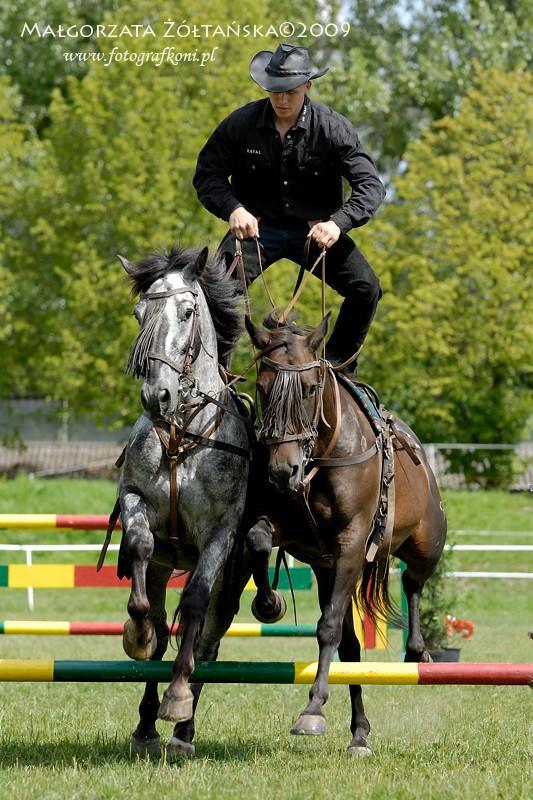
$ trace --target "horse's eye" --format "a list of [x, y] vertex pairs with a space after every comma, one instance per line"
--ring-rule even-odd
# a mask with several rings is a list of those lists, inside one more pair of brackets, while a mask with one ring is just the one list
[[309, 397], [313, 397], [315, 396], [317, 387], [313, 385], [309, 387], [308, 394]]
[[186, 320], [190, 319], [193, 313], [193, 309], [188, 307], [185, 313], [185, 320]]

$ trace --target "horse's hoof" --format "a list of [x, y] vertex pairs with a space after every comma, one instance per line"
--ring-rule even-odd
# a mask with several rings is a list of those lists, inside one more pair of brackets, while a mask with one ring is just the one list
[[155, 737], [146, 739], [142, 738], [138, 738], [134, 733], [130, 740], [131, 755], [140, 755], [161, 756], [161, 744], [159, 735]]
[[347, 749], [348, 754], [354, 757], [361, 758], [365, 758], [371, 756], [372, 752], [370, 748], [365, 746], [353, 746], [349, 745]]
[[314, 715], [310, 714], [301, 714], [291, 730], [291, 734], [296, 735], [323, 735], [326, 730], [326, 722], [324, 717], [318, 714]]
[[282, 619], [285, 615], [287, 608], [286, 602], [284, 597], [278, 590], [272, 590], [275, 600], [272, 611], [269, 613], [265, 613], [265, 611], [260, 611], [257, 606], [257, 595], [254, 599], [252, 603], [251, 609], [254, 616], [260, 622], [268, 624], [275, 623]]
[[154, 626], [151, 622], [147, 622], [148, 628], [148, 635], [145, 643], [141, 643], [136, 623], [130, 618], [124, 623], [123, 642], [123, 648], [126, 654], [131, 658], [135, 660], [149, 660], [153, 655], [157, 646], [157, 639]]
[[190, 696], [186, 696], [179, 698], [169, 697], [165, 691], [158, 712], [158, 717], [163, 720], [174, 722], [181, 722], [189, 720], [193, 717], [193, 705], [194, 699], [191, 691]]
[[169, 741], [166, 747], [166, 757], [168, 762], [172, 762], [184, 758], [194, 757], [195, 753], [195, 746], [191, 743], [183, 741], [178, 738], [173, 736]]

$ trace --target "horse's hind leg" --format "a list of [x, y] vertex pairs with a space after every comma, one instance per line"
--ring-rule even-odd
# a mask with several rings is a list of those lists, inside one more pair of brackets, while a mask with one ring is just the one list
[[[367, 738], [370, 732], [370, 725], [365, 713], [362, 698], [362, 689], [360, 685], [350, 685], [349, 689], [352, 715], [351, 726], [352, 739], [347, 749], [350, 754], [359, 757], [369, 757], [372, 753], [368, 745]], [[342, 638], [338, 648], [339, 657], [342, 661], [359, 662], [361, 651], [360, 644], [355, 631], [353, 615], [353, 606], [351, 602], [344, 617]]]
[[430, 662], [431, 658], [425, 644], [420, 626], [420, 615], [419, 604], [424, 582], [416, 579], [411, 573], [409, 567], [402, 573], [402, 582], [403, 590], [406, 596], [408, 607], [408, 636], [406, 644], [405, 655], [404, 661], [408, 662]]
[[271, 588], [268, 571], [273, 539], [272, 532], [272, 527], [266, 517], [260, 517], [246, 535], [246, 542], [252, 566], [252, 571], [257, 592], [252, 604], [252, 612], [259, 621], [265, 623], [274, 623], [282, 619], [286, 612], [286, 603], [282, 594]]
[[154, 549], [154, 539], [150, 528], [146, 504], [139, 495], [131, 492], [125, 492], [121, 496], [122, 519], [124, 527], [124, 545], [131, 571], [131, 591], [127, 606], [129, 617], [124, 626], [123, 647], [128, 656], [137, 660], [147, 660], [154, 654], [157, 645], [156, 636], [153, 623], [149, 616], [150, 605], [146, 588], [146, 575], [148, 564]]
[[[150, 605], [149, 617], [155, 628], [157, 643], [156, 648], [150, 660], [161, 660], [167, 648], [169, 636], [165, 608], [165, 598], [167, 582], [172, 572], [172, 568], [166, 568], [151, 562], [148, 566], [146, 576], [147, 594]], [[148, 681], [139, 707], [139, 722], [131, 738], [131, 753], [142, 755], [161, 755], [160, 737], [155, 726], [159, 706], [158, 683], [154, 681]]]

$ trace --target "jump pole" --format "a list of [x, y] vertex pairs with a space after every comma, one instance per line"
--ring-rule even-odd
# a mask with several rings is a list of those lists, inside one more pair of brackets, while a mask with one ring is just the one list
[[[5, 620], [0, 622], [0, 635], [123, 635], [124, 626], [122, 622], [66, 621], [61, 620], [49, 621]], [[288, 624], [235, 623], [230, 626], [225, 637], [316, 637], [316, 624], [308, 624], [292, 625]], [[172, 629], [172, 635], [176, 634], [178, 630], [176, 625]]]
[[[427, 664], [405, 663], [344, 663], [331, 663], [329, 676], [330, 684], [432, 685], [533, 685], [533, 664], [491, 663], [433, 663]], [[80, 661], [58, 660], [0, 660], [0, 681], [87, 682], [144, 682], [148, 680], [167, 682], [171, 679], [173, 661]], [[264, 684], [310, 684], [315, 680], [318, 662], [222, 662], [199, 662], [191, 677], [192, 681], [209, 683]]]

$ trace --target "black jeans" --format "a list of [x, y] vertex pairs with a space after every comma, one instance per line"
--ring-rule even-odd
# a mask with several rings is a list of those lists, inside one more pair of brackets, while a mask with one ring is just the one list
[[[326, 347], [327, 358], [333, 362], [339, 363], [347, 359], [358, 350], [365, 338], [382, 292], [377, 276], [353, 241], [345, 234], [341, 234], [338, 241], [327, 251], [325, 265], [326, 283], [344, 298], [332, 333]], [[259, 237], [263, 258], [263, 269], [282, 258], [287, 258], [299, 265], [303, 263], [305, 245], [310, 226], [304, 221], [276, 223], [261, 219], [259, 225]], [[241, 242], [247, 283], [251, 284], [260, 274], [256, 243], [252, 239]], [[219, 246], [219, 251], [230, 264], [235, 252], [235, 239], [229, 231]], [[309, 269], [320, 253], [317, 243], [312, 242], [306, 264]]]

